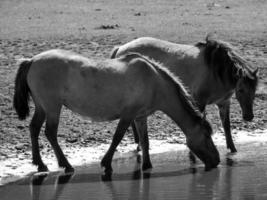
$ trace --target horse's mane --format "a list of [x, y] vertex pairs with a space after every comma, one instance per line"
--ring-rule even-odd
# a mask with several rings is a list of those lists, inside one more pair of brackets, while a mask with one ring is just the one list
[[195, 102], [188, 92], [180, 79], [171, 72], [168, 68], [164, 67], [164, 65], [158, 62], [153, 59], [138, 53], [127, 53], [126, 56], [132, 56], [136, 55], [140, 58], [144, 60], [155, 69], [156, 69], [157, 72], [163, 76], [163, 78], [173, 83], [180, 98], [184, 108], [193, 115], [193, 116], [197, 121], [199, 120], [202, 124], [208, 131], [209, 136], [210, 135], [212, 134], [212, 130], [211, 126], [208, 121], [206, 121], [201, 113], [197, 108], [195, 105], [196, 104]]
[[213, 70], [214, 75], [220, 79], [223, 83], [227, 82], [235, 86], [239, 78], [245, 78], [252, 87], [256, 87], [258, 82], [258, 78], [256, 74], [253, 73], [253, 69], [250, 63], [241, 57], [233, 48], [229, 43], [222, 41], [213, 39], [207, 36], [205, 42], [200, 42], [195, 45], [199, 47], [204, 47], [204, 57], [207, 64], [210, 69]]

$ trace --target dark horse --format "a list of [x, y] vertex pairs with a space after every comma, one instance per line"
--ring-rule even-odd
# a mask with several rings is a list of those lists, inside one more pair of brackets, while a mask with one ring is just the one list
[[[242, 110], [244, 120], [249, 121], [253, 120], [253, 102], [258, 80], [257, 69], [253, 70], [249, 63], [236, 53], [229, 43], [213, 39], [208, 35], [205, 42], [200, 42], [195, 45], [190, 45], [178, 44], [158, 39], [147, 37], [139, 38], [123, 45], [115, 48], [112, 53], [111, 58], [115, 58], [130, 52], [137, 52], [161, 63], [181, 79], [192, 95], [198, 106], [201, 112], [204, 112], [207, 104], [216, 104], [219, 109], [220, 116], [225, 133], [227, 148], [236, 153], [236, 148], [233, 142], [231, 134], [229, 113], [230, 111], [230, 99], [234, 92]], [[132, 125], [136, 137], [137, 136], [138, 122]]]
[[[102, 160], [101, 163], [107, 172], [112, 171], [111, 163], [113, 155], [125, 132], [134, 119], [142, 119], [146, 117], [157, 110], [161, 110], [169, 116], [178, 124], [185, 134], [187, 139], [187, 145], [205, 164], [206, 169], [210, 169], [217, 166], [220, 161], [219, 154], [212, 140], [211, 136], [212, 130], [210, 125], [197, 109], [193, 106], [192, 101], [184, 88], [177, 78], [161, 65], [135, 53], [128, 54], [116, 59], [109, 59], [102, 61], [94, 61], [74, 53], [62, 50], [50, 50], [37, 55], [32, 58], [21, 63], [16, 76], [15, 85], [14, 106], [20, 119], [25, 119], [29, 112], [28, 100], [31, 95], [35, 106], [35, 111], [30, 125], [30, 129], [32, 146], [33, 164], [37, 165], [39, 171], [47, 171], [47, 167], [43, 162], [40, 155], [38, 142], [38, 138], [42, 124], [46, 119], [45, 134], [54, 150], [57, 158], [59, 166], [65, 168], [65, 171], [73, 171], [72, 167], [67, 160], [60, 147], [57, 140], [57, 132], [61, 109], [64, 106], [77, 113], [98, 121], [108, 121], [119, 119], [118, 125], [109, 149]], [[146, 124], [146, 120], [141, 120], [140, 127], [142, 130], [139, 135], [143, 152], [143, 169], [147, 169], [152, 167], [149, 155], [149, 149]], [[164, 101], [167, 97], [168, 102]]]

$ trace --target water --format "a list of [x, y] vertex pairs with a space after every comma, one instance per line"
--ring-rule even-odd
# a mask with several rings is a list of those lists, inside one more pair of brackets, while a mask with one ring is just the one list
[[112, 176], [101, 176], [102, 172], [98, 163], [87, 166], [78, 168], [75, 173], [67, 175], [61, 172], [53, 173], [46, 175], [37, 175], [25, 178], [14, 183], [0, 187], [0, 200], [24, 199], [45, 200], [57, 200], [114, 199], [150, 199], [154, 200], [159, 199], [186, 199], [190, 200], [195, 199], [200, 200], [205, 199], [219, 200], [258, 199], [267, 200], [267, 143], [261, 143], [257, 142], [238, 146], [239, 153], [232, 155], [227, 153], [224, 148], [220, 148], [221, 164], [217, 169], [215, 169], [205, 173], [203, 164], [199, 162], [197, 165], [190, 165], [187, 155], [188, 151], [170, 152], [152, 156], [152, 161], [154, 168], [149, 172], [144, 172], [140, 170], [140, 166], [137, 161], [139, 159], [135, 156], [128, 158], [115, 160], [113, 163], [114, 172]]

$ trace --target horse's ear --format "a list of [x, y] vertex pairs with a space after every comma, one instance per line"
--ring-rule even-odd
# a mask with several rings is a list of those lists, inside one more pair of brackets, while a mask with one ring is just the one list
[[258, 68], [253, 71], [248, 73], [247, 72], [247, 76], [252, 80], [253, 80], [257, 79], [258, 75]]
[[[237, 70], [237, 71], [236, 73], [237, 77], [241, 78], [239, 77], [243, 77], [244, 73], [241, 67], [238, 67]], [[251, 79], [251, 76], [250, 77]]]
[[258, 69], [260, 68], [256, 68], [253, 72], [253, 74], [256, 78], [258, 75]]

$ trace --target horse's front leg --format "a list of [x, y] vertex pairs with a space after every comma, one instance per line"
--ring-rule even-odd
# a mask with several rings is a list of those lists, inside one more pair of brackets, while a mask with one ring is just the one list
[[112, 168], [111, 164], [114, 153], [117, 147], [121, 141], [127, 129], [130, 125], [132, 121], [132, 119], [124, 119], [122, 118], [119, 122], [117, 128], [113, 137], [112, 142], [108, 150], [104, 156], [101, 162], [101, 166], [105, 168], [105, 172], [107, 173], [111, 173], [112, 172]]
[[149, 154], [149, 142], [147, 128], [147, 118], [145, 117], [137, 119], [134, 121], [140, 141], [142, 150], [143, 161], [142, 168], [144, 170], [152, 168], [152, 166]]
[[227, 148], [231, 150], [232, 153], [237, 152], [237, 151], [232, 138], [230, 124], [230, 100], [224, 102], [223, 103], [217, 104], [219, 109], [220, 116], [224, 130], [226, 139]]

